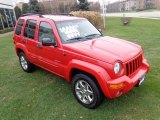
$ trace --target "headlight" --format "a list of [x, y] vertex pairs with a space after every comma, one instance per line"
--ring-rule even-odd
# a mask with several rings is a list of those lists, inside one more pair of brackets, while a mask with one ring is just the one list
[[122, 67], [121, 63], [117, 62], [116, 64], [115, 62], [114, 68], [114, 72], [115, 74], [119, 74], [121, 71]]

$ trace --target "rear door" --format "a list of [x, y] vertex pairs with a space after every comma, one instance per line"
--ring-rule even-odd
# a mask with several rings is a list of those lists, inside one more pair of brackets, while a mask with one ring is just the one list
[[37, 21], [38, 20], [30, 19], [28, 21], [27, 19], [25, 26], [23, 36], [23, 42], [25, 43], [28, 53], [28, 55], [27, 56], [30, 61], [31, 62], [36, 64], [37, 62], [37, 54], [36, 47], [37, 43], [36, 38]]

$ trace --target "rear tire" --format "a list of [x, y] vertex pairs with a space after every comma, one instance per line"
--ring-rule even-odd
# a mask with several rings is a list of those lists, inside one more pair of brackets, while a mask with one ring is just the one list
[[73, 80], [72, 85], [73, 94], [79, 103], [85, 107], [90, 109], [94, 109], [98, 107], [102, 102], [104, 98], [103, 94], [98, 86], [94, 81], [93, 78], [88, 75], [84, 74], [77, 74], [73, 77], [72, 82]]
[[30, 73], [34, 71], [35, 66], [31, 63], [29, 62], [26, 56], [23, 52], [20, 52], [19, 57], [19, 61], [21, 66], [24, 71]]

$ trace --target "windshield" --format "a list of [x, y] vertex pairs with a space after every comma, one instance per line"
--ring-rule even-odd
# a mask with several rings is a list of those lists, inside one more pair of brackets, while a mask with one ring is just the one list
[[69, 43], [74, 42], [87, 40], [98, 37], [102, 36], [102, 34], [87, 20], [73, 20], [71, 21], [59, 22], [56, 24], [58, 29], [58, 31], [62, 41], [62, 43]]

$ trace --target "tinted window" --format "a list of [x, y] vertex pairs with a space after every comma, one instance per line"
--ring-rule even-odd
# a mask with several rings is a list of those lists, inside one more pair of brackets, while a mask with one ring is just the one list
[[20, 19], [17, 24], [16, 31], [15, 30], [16, 35], [20, 35], [21, 33], [22, 28], [24, 21], [25, 20]]
[[49, 23], [45, 22], [41, 22], [40, 24], [39, 33], [39, 41], [42, 42], [43, 38], [49, 38], [54, 41], [55, 40], [54, 36], [51, 25]]
[[36, 23], [38, 21], [32, 20], [27, 20], [24, 32], [24, 36], [30, 38], [30, 39], [34, 39], [35, 35]]

